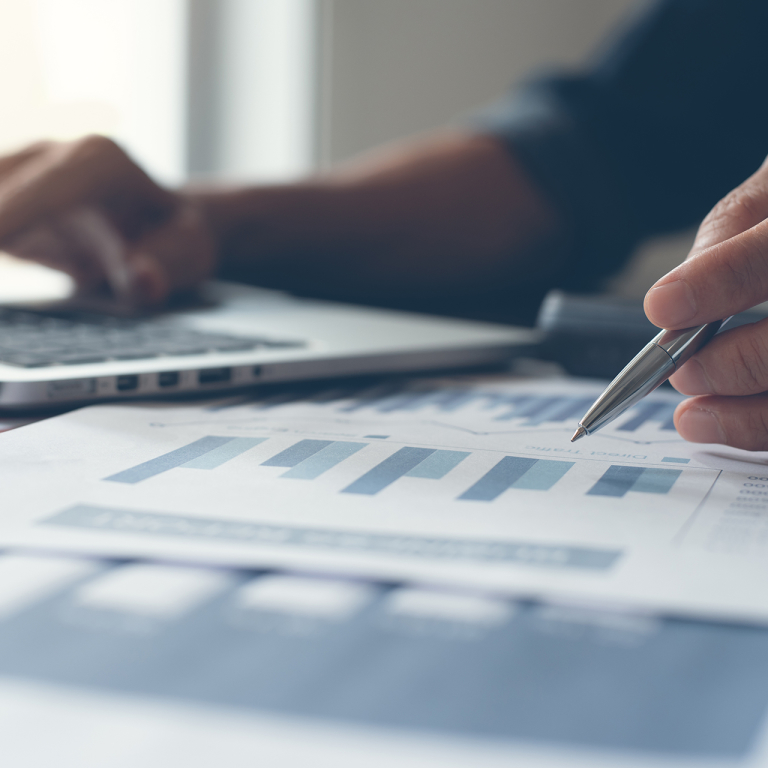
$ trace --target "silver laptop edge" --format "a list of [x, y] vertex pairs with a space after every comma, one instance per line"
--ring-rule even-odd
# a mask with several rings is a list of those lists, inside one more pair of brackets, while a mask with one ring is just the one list
[[171, 322], [185, 328], [205, 332], [294, 340], [302, 346], [157, 357], [134, 360], [107, 360], [93, 363], [25, 368], [0, 362], [0, 408], [12, 410], [202, 393], [225, 394], [231, 390], [262, 384], [369, 374], [420, 371], [487, 364], [502, 361], [531, 348], [539, 339], [537, 332], [528, 329], [295, 298], [279, 292], [220, 282], [205, 286], [211, 307], [168, 314]]

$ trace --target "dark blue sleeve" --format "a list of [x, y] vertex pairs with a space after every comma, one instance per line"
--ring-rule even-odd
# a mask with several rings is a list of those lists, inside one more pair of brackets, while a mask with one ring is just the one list
[[567, 274], [560, 279], [570, 288], [586, 287], [620, 266], [634, 247], [645, 238], [693, 225], [704, 217], [717, 200], [755, 171], [768, 152], [768, 0], [669, 0], [655, 3], [598, 56], [590, 70], [576, 75], [556, 74], [528, 83], [481, 117], [481, 129], [500, 137], [566, 219], [571, 235], [572, 251]]

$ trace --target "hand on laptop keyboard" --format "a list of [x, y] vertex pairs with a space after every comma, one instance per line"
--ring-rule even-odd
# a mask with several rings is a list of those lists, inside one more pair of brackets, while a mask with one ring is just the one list
[[70, 274], [82, 290], [90, 291], [108, 286], [117, 297], [139, 305], [158, 305], [172, 292], [194, 286], [213, 272], [215, 243], [199, 204], [156, 185], [115, 143], [103, 137], [90, 137], [71, 143], [42, 142], [0, 159], [0, 248]]

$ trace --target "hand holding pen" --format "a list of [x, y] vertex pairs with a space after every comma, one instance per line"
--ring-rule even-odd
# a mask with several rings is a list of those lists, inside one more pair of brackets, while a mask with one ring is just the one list
[[727, 330], [712, 338], [724, 319], [768, 300], [768, 160], [759, 170], [717, 204], [701, 225], [688, 259], [657, 282], [646, 295], [645, 306], [647, 317], [659, 327], [674, 330], [691, 329], [687, 334], [673, 333], [661, 334], [639, 354], [602, 396], [581, 423], [574, 439], [590, 433], [638, 400], [667, 378], [683, 394], [693, 396], [679, 405], [675, 413], [675, 426], [686, 440], [701, 443], [720, 443], [750, 450], [768, 450], [768, 320]]

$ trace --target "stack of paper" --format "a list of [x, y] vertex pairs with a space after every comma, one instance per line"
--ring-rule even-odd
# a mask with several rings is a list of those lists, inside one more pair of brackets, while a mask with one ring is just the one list
[[[0, 710], [14, 708], [13, 744], [36, 722], [77, 734], [85, 721], [102, 722], [107, 744], [152, 740], [157, 765], [168, 764], [168, 749], [189, 765], [206, 764], [206, 744], [221, 744], [215, 760], [251, 766], [255, 749], [271, 756], [272, 764], [399, 765], [565, 765], [768, 764], [765, 718], [768, 707], [768, 530], [768, 456], [682, 442], [670, 421], [678, 396], [656, 393], [597, 435], [571, 445], [573, 427], [601, 388], [586, 381], [484, 378], [390, 383], [367, 389], [302, 388], [265, 397], [204, 404], [96, 406], [58, 417], [0, 436], [0, 473], [3, 483], [0, 571], [0, 676]], [[97, 559], [17, 554], [21, 547], [91, 555]], [[68, 723], [54, 724], [66, 699]], [[91, 757], [72, 746], [81, 766]]]

